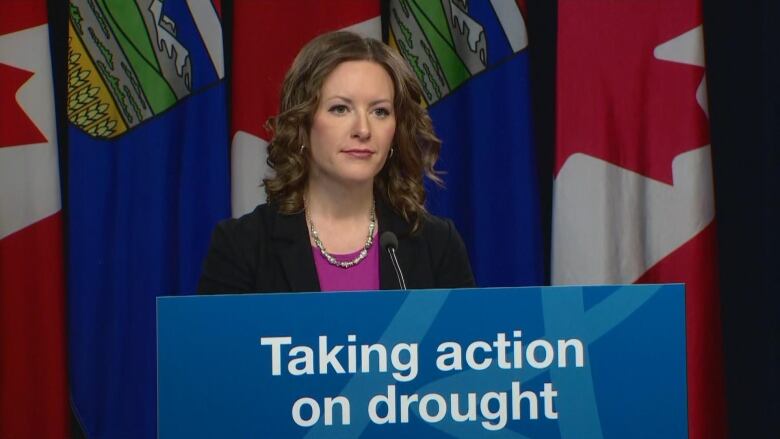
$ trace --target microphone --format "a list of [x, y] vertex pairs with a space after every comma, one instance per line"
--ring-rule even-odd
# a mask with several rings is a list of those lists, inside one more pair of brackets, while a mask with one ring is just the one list
[[405, 290], [407, 289], [401, 268], [396, 255], [396, 251], [399, 245], [397, 237], [392, 231], [385, 231], [380, 238], [380, 243], [383, 250], [388, 252], [392, 264], [394, 269], [401, 289]]

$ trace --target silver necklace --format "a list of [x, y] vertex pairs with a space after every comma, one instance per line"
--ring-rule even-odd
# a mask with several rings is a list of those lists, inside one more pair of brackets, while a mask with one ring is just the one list
[[306, 216], [312, 237], [322, 256], [332, 265], [346, 269], [356, 265], [365, 259], [371, 246], [373, 245], [373, 237], [376, 226], [375, 205], [372, 199], [372, 204], [370, 212], [368, 234], [367, 238], [362, 250], [360, 252], [355, 258], [349, 261], [339, 261], [327, 251], [319, 236], [314, 224], [309, 215], [308, 211], [306, 211]]

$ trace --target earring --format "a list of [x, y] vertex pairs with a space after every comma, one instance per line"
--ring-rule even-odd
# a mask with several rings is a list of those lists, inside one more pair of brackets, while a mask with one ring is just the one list
[[392, 158], [394, 154], [394, 149], [395, 148], [391, 147], [389, 157]]
[[302, 153], [303, 153], [303, 152], [305, 148], [305, 144], [302, 143], [300, 146], [300, 148], [299, 152]]

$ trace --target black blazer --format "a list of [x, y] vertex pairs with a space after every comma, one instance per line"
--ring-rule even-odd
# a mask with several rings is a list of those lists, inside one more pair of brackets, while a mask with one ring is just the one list
[[[210, 293], [320, 291], [304, 213], [285, 215], [278, 212], [273, 204], [262, 204], [250, 213], [237, 219], [230, 219], [220, 222], [213, 233], [210, 248], [206, 257], [198, 287], [200, 293]], [[474, 287], [475, 283], [464, 244], [451, 221], [429, 215], [422, 220], [421, 227], [415, 234], [409, 234], [410, 226], [386, 204], [377, 199], [376, 206], [380, 234], [388, 229], [397, 235], [399, 242], [397, 255], [408, 289]], [[399, 285], [388, 254], [380, 250], [380, 289], [398, 289]]]

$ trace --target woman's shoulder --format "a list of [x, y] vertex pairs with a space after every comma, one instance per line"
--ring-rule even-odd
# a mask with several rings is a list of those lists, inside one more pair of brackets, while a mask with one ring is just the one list
[[446, 217], [438, 216], [428, 212], [426, 212], [421, 215], [419, 233], [426, 238], [435, 239], [441, 239], [446, 240], [451, 238], [454, 233], [458, 237], [458, 233], [452, 220]]
[[425, 241], [430, 253], [438, 287], [474, 287], [475, 284], [466, 248], [463, 240], [455, 225], [451, 219], [427, 213], [421, 217], [420, 235]]
[[420, 225], [416, 231], [404, 236], [412, 242], [416, 242], [420, 245], [427, 247], [435, 259], [441, 258], [446, 254], [452, 252], [465, 252], [465, 247], [461, 236], [452, 220], [446, 217], [437, 216], [431, 213], [425, 212], [420, 217]]
[[229, 218], [219, 221], [213, 231], [211, 239], [210, 252], [222, 253], [235, 256], [237, 260], [254, 262], [258, 254], [258, 250], [268, 238], [272, 232], [272, 218], [273, 208], [268, 204], [261, 204], [252, 211], [237, 218]]
[[253, 211], [236, 218], [227, 219], [220, 222], [216, 229], [217, 233], [227, 235], [240, 246], [255, 246], [273, 239], [292, 240], [297, 240], [306, 229], [303, 213], [288, 214], [280, 212], [277, 205], [273, 203], [264, 203], [256, 207]]
[[237, 218], [228, 218], [220, 221], [217, 225], [217, 230], [232, 235], [242, 235], [247, 237], [262, 234], [266, 227], [261, 227], [269, 223], [276, 212], [271, 204], [265, 203], [258, 206], [252, 211]]

